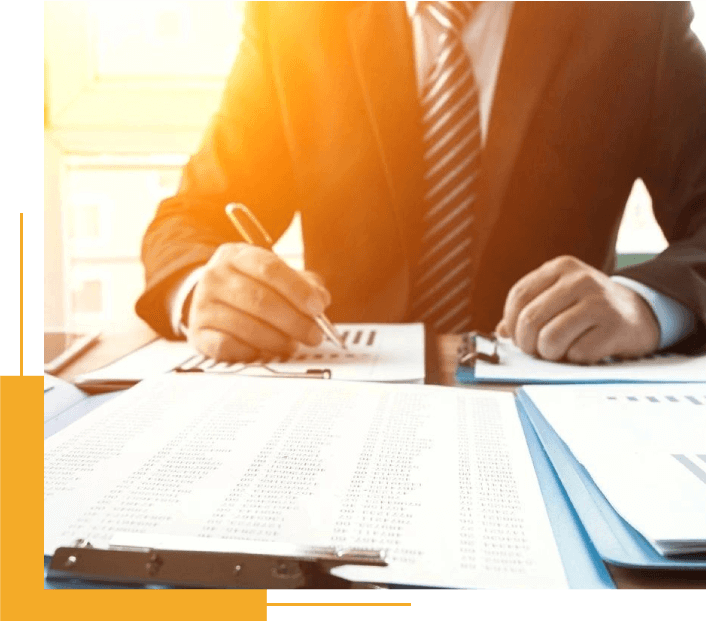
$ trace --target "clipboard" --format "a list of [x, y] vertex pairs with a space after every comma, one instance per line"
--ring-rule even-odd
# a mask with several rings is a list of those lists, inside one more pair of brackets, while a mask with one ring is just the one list
[[485, 383], [494, 384], [576, 384], [690, 382], [703, 383], [706, 378], [704, 356], [690, 356], [661, 352], [640, 359], [628, 360], [607, 359], [593, 365], [584, 365], [544, 360], [524, 353], [508, 339], [499, 339], [495, 334], [474, 331], [463, 334], [457, 353], [455, 377], [458, 383], [465, 384]]
[[[107, 549], [91, 548], [89, 543], [79, 540], [56, 550], [54, 556], [44, 556], [45, 589], [61, 589], [140, 588], [155, 589], [188, 586], [245, 588], [248, 583], [255, 588], [369, 588], [369, 584], [352, 583], [329, 573], [331, 569], [346, 564], [383, 564], [385, 552], [348, 550], [344, 554], [331, 548], [295, 548], [261, 542], [241, 542], [239, 552], [220, 553], [162, 547], [158, 549], [138, 545], [124, 546], [131, 539], [124, 536], [121, 541]], [[614, 583], [558, 476], [529, 419], [519, 407], [520, 421], [570, 589], [595, 589], [616, 588]], [[74, 409], [76, 418], [87, 413], [106, 399], [115, 397], [113, 393], [85, 399]], [[231, 575], [239, 563], [242, 571], [247, 559], [251, 572], [235, 577]], [[216, 579], [199, 573], [216, 566]], [[186, 564], [200, 571], [181, 573], [180, 566]], [[262, 548], [269, 548], [269, 554], [262, 554]], [[282, 575], [273, 578], [273, 571]], [[415, 588], [414, 584], [404, 588]]]
[[462, 384], [472, 384], [483, 380], [477, 379], [476, 366], [479, 361], [495, 365], [501, 362], [496, 334], [477, 331], [471, 331], [462, 334], [462, 339], [457, 351], [455, 379]]
[[646, 539], [620, 516], [595, 484], [586, 470], [576, 460], [566, 445], [547, 422], [522, 387], [516, 395], [517, 406], [521, 416], [529, 421], [552, 464], [563, 487], [592, 543], [604, 561], [613, 565], [636, 569], [661, 570], [705, 570], [705, 556], [665, 557], [659, 554]]
[[175, 549], [159, 549], [135, 546], [111, 546], [106, 549], [95, 548], [86, 540], [78, 540], [72, 545], [58, 548], [45, 568], [45, 585], [75, 588], [83, 582], [137, 586], [185, 588], [265, 588], [269, 589], [308, 588], [376, 588], [368, 584], [354, 583], [331, 574], [331, 569], [344, 565], [387, 566], [385, 551], [361, 549], [344, 550], [279, 544], [270, 546], [266, 551], [256, 552], [254, 543], [249, 541], [229, 542], [235, 551], [206, 551]]

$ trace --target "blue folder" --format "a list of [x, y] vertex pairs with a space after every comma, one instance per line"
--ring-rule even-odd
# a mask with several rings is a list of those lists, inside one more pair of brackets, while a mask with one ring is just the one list
[[705, 557], [665, 557], [659, 554], [642, 535], [627, 523], [614, 509], [596, 485], [584, 467], [578, 463], [566, 445], [547, 422], [526, 391], [522, 388], [518, 391], [516, 400], [521, 416], [529, 420], [552, 463], [559, 479], [594, 546], [604, 561], [613, 565], [633, 568], [663, 570], [705, 570]]

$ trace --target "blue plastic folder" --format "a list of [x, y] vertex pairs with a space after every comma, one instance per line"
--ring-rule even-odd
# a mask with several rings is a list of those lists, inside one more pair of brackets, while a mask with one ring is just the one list
[[[577, 589], [592, 589], [615, 588], [613, 581], [602, 561], [561, 483], [533, 427], [527, 417], [521, 414], [520, 418], [549, 518], [570, 588]], [[74, 422], [108, 399], [112, 398], [118, 393], [82, 398], [59, 416], [50, 417], [45, 424], [45, 438], [57, 432], [62, 425], [60, 423]], [[51, 557], [44, 556], [45, 585], [45, 589], [84, 588], [135, 588], [135, 584], [131, 586], [92, 583], [76, 580], [64, 582], [46, 580], [46, 573]], [[157, 586], [148, 586], [145, 588], [165, 588]], [[47, 434], [47, 424], [51, 428]]]
[[542, 414], [522, 387], [518, 392], [516, 401], [522, 418], [529, 421], [552, 464], [554, 470], [591, 541], [603, 560], [613, 565], [634, 568], [664, 570], [696, 570], [705, 569], [705, 558], [667, 558], [661, 555], [632, 527], [615, 511], [584, 468], [574, 457], [566, 445], [545, 420]]

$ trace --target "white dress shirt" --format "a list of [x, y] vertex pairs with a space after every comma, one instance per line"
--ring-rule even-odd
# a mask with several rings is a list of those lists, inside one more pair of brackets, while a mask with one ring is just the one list
[[[513, 9], [513, 2], [482, 2], [477, 8], [472, 19], [462, 32], [462, 41], [471, 60], [479, 93], [480, 115], [482, 142], [486, 142], [494, 95], [507, 33]], [[660, 349], [668, 347], [690, 333], [695, 327], [695, 314], [675, 300], [629, 278], [614, 275], [614, 280], [638, 293], [651, 307], [660, 327]], [[421, 90], [424, 79], [439, 52], [439, 42], [440, 26], [434, 21], [417, 12], [418, 0], [406, 0], [407, 13], [411, 21], [418, 90]], [[181, 321], [184, 303], [199, 279], [204, 268], [197, 268], [176, 284], [167, 300], [172, 325], [175, 335], [184, 336], [184, 327]]]

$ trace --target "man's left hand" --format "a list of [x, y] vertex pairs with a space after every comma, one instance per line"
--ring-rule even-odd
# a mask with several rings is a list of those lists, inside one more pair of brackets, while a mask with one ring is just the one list
[[571, 256], [562, 256], [547, 262], [518, 281], [509, 292], [505, 304], [503, 317], [495, 331], [502, 337], [511, 337], [517, 346], [526, 353], [554, 361], [565, 360], [576, 363], [592, 364], [608, 356], [624, 358], [638, 357], [654, 352], [658, 347], [660, 339], [660, 327], [647, 302], [636, 292], [612, 280], [609, 276]]

